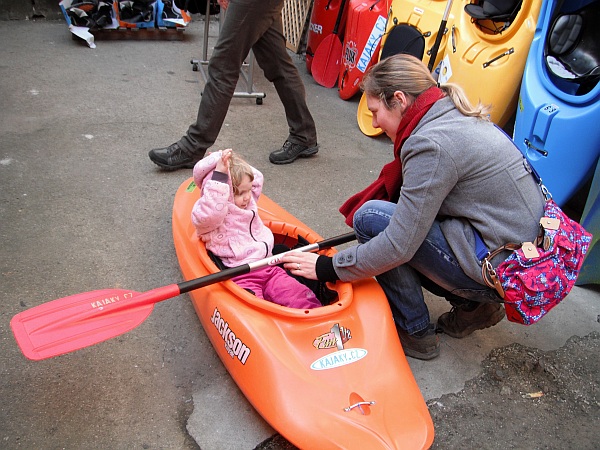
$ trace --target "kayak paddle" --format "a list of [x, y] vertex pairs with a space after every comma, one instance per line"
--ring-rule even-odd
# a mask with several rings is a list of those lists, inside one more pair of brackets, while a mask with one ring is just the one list
[[428, 65], [428, 69], [431, 71], [435, 62], [438, 52], [441, 40], [445, 32], [447, 21], [452, 4], [454, 0], [448, 0], [438, 32], [436, 36], [435, 42], [430, 51], [430, 57]]
[[345, 11], [346, 0], [341, 0], [340, 7], [332, 33], [323, 39], [315, 51], [311, 67], [313, 77], [317, 83], [330, 89], [336, 85], [339, 75], [339, 65], [343, 48], [342, 42], [338, 34], [339, 26]]
[[15, 315], [10, 323], [15, 338], [23, 354], [31, 360], [42, 360], [78, 350], [104, 341], [128, 332], [142, 323], [152, 312], [154, 304], [193, 290], [224, 281], [262, 267], [280, 264], [283, 256], [291, 251], [310, 252], [332, 247], [346, 243], [356, 239], [355, 233], [352, 232], [327, 239], [250, 263], [226, 269], [219, 272], [192, 280], [160, 287], [143, 293], [122, 289], [105, 289], [86, 292], [54, 300], [29, 309]]

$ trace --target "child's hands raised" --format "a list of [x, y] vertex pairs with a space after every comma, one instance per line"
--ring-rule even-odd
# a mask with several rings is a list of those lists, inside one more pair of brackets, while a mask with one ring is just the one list
[[221, 157], [218, 161], [215, 170], [216, 170], [223, 173], [228, 173], [229, 163], [231, 158], [232, 150], [233, 149], [226, 149], [221, 152]]

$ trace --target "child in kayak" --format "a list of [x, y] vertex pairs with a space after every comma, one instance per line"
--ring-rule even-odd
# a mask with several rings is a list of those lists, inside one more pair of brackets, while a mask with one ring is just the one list
[[[264, 225], [258, 214], [257, 201], [262, 191], [263, 181], [263, 174], [239, 157], [230, 148], [210, 154], [196, 164], [193, 170], [194, 181], [201, 189], [201, 196], [192, 209], [192, 221], [199, 237], [205, 244], [207, 249], [220, 258], [225, 266], [232, 267], [249, 263], [271, 256], [274, 243], [274, 237], [270, 229]], [[321, 305], [314, 292], [289, 275], [284, 269], [278, 266], [268, 266], [233, 278], [234, 282], [243, 288], [252, 291], [256, 296], [283, 306], [302, 309], [310, 309]]]

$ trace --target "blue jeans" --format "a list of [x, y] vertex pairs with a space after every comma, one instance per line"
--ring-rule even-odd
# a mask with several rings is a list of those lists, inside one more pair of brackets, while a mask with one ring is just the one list
[[[409, 262], [379, 275], [376, 278], [387, 296], [396, 324], [410, 334], [423, 330], [429, 326], [430, 321], [429, 312], [424, 300], [422, 286], [435, 295], [444, 297], [454, 306], [471, 305], [475, 302], [498, 302], [499, 298], [494, 290], [476, 282], [465, 274], [458, 263], [440, 228], [440, 222], [435, 220], [423, 243]], [[369, 200], [354, 214], [353, 227], [359, 242], [364, 243], [376, 236], [388, 226], [396, 204], [379, 200]]]

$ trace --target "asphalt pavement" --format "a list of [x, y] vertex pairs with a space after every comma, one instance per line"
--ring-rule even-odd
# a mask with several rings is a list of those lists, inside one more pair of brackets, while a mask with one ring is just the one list
[[[48, 360], [33, 362], [23, 357], [10, 331], [9, 322], [16, 313], [51, 300], [96, 289], [123, 288], [145, 291], [182, 280], [172, 241], [171, 210], [176, 189], [192, 171], [161, 172], [148, 160], [147, 150], [175, 143], [195, 118], [204, 81], [193, 69], [189, 60], [201, 57], [204, 25], [200, 19], [191, 23], [180, 41], [97, 41], [95, 50], [72, 38], [64, 21], [0, 21], [0, 382], [0, 448], [13, 449], [251, 449], [275, 434], [241, 395], [212, 349], [186, 294], [157, 304], [147, 320], [130, 332], [100, 344]], [[369, 184], [393, 155], [388, 138], [363, 136], [356, 123], [357, 99], [341, 101], [335, 89], [322, 88], [307, 74], [301, 56], [292, 55], [305, 79], [308, 103], [318, 125], [319, 155], [279, 167], [268, 163], [268, 153], [280, 147], [288, 134], [283, 108], [274, 90], [256, 68], [255, 90], [267, 93], [261, 106], [254, 99], [234, 98], [214, 149], [233, 147], [265, 174], [265, 193], [325, 238], [349, 231], [337, 209], [349, 196]], [[458, 341], [442, 335], [440, 357], [430, 362], [408, 359], [426, 401], [462, 389], [465, 381], [479, 374], [481, 361], [491, 349], [513, 343], [549, 350], [561, 347], [571, 335], [583, 336], [600, 328], [600, 291], [595, 287], [575, 287], [570, 296], [540, 323], [529, 327], [506, 322]], [[428, 294], [427, 300], [434, 320], [450, 306], [443, 300]], [[208, 42], [212, 44], [218, 32], [212, 23]]]

